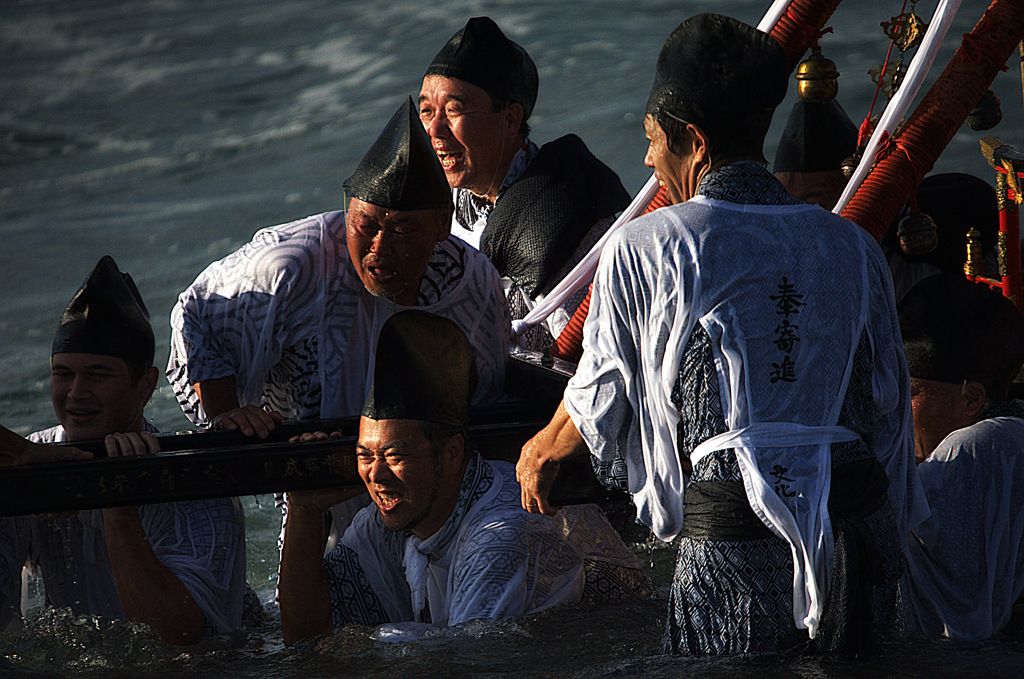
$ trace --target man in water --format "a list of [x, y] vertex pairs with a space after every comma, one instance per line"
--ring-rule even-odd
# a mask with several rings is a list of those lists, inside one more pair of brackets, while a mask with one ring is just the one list
[[[0, 555], [5, 563], [0, 570], [0, 589], [4, 603], [0, 618], [3, 627], [16, 613], [20, 598], [20, 573], [26, 557], [40, 569], [49, 605], [71, 608], [75, 614], [120, 618], [147, 623], [166, 643], [187, 644], [196, 641], [205, 631], [228, 632], [241, 625], [245, 587], [244, 515], [237, 498], [89, 510], [58, 518], [13, 517], [5, 519], [0, 530]], [[130, 276], [119, 271], [112, 257], [103, 257], [62, 314], [52, 347], [50, 387], [54, 410], [60, 425], [30, 435], [30, 441], [48, 444], [64, 441], [104, 440], [108, 456], [132, 456], [158, 452], [155, 428], [144, 418], [144, 408], [154, 390], [159, 373], [153, 365], [155, 342], [146, 308]]]
[[[359, 472], [374, 503], [360, 511], [335, 548], [324, 558], [324, 509], [345, 496], [323, 491], [289, 492], [289, 516], [286, 526], [279, 587], [282, 627], [286, 643], [322, 634], [344, 624], [427, 623], [444, 627], [479, 618], [505, 618], [544, 609], [588, 594], [614, 598], [651, 595], [650, 585], [637, 558], [626, 547], [595, 505], [566, 507], [558, 520], [523, 512], [519, 505], [520, 490], [510, 463], [487, 461], [469, 447], [466, 436], [469, 402], [477, 378], [471, 348], [459, 326], [447, 319], [412, 309], [392, 315], [380, 333], [373, 379], [362, 413], [356, 450]], [[413, 625], [402, 631], [415, 637], [424, 627]]]
[[1008, 397], [1008, 390], [1024, 362], [1024, 318], [1011, 301], [986, 286], [973, 283], [956, 274], [938, 274], [916, 284], [899, 303], [899, 317], [910, 375], [917, 465], [932, 515], [909, 535], [907, 550], [908, 570], [900, 584], [901, 620], [908, 631], [931, 637], [945, 636], [966, 641], [984, 640], [999, 631], [1009, 621], [1012, 607], [1024, 591], [1024, 476], [1019, 463], [1024, 444], [1024, 403]]
[[[629, 204], [629, 196], [614, 172], [591, 154], [579, 137], [569, 134], [539, 148], [529, 137], [529, 120], [538, 94], [538, 74], [534, 62], [522, 47], [509, 39], [489, 17], [471, 18], [440, 50], [426, 70], [419, 96], [420, 117], [452, 188], [455, 206], [451, 232], [486, 253], [503, 278], [513, 319], [521, 318], [559, 282], [605, 232], [617, 214]], [[561, 331], [584, 296], [585, 288], [552, 314], [543, 325], [526, 332], [526, 347], [539, 350], [546, 348]]]
[[471, 339], [481, 380], [476, 401], [492, 401], [501, 396], [510, 322], [496, 271], [482, 254], [449, 234], [452, 207], [451, 195], [440, 164], [418, 119], [413, 101], [407, 100], [396, 112], [343, 188], [349, 197], [347, 210], [322, 214], [260, 231], [248, 245], [208, 267], [180, 297], [172, 312], [171, 351], [167, 373], [185, 413], [194, 423], [205, 424], [217, 417], [229, 428], [262, 435], [284, 416], [300, 419], [336, 418], [357, 415], [366, 395], [367, 376], [380, 328], [390, 315], [404, 307], [417, 307], [454, 319]]
[[609, 241], [598, 267], [579, 366], [551, 423], [524, 447], [517, 469], [524, 509], [553, 514], [547, 495], [561, 460], [590, 451], [600, 474], [632, 493], [640, 519], [665, 541], [682, 536], [671, 592], [664, 650], [682, 654], [721, 654], [782, 651], [813, 640], [817, 647], [863, 654], [894, 611], [896, 586], [903, 564], [902, 537], [925, 513], [913, 468], [906, 373], [887, 268], [876, 243], [858, 226], [792, 198], [767, 170], [761, 149], [774, 110], [784, 96], [789, 72], [780, 46], [769, 36], [729, 17], [704, 13], [684, 21], [662, 47], [644, 124], [649, 144], [646, 159], [675, 204], [634, 220]]

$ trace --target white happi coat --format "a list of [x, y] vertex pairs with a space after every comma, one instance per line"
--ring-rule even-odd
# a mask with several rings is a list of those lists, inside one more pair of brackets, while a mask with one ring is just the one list
[[[578, 601], [584, 593], [587, 562], [642, 572], [640, 561], [624, 544], [596, 505], [565, 506], [555, 517], [526, 513], [520, 506], [521, 490], [511, 463], [474, 457], [467, 469], [458, 501], [445, 524], [425, 541], [410, 533], [386, 529], [374, 504], [360, 510], [333, 553], [325, 559], [335, 607], [365, 580], [389, 622], [423, 621], [426, 616], [435, 625], [455, 625], [474, 619], [501, 619], [541, 611], [564, 602]], [[362, 572], [359, 578], [345, 571], [338, 557], [343, 549], [356, 554]]]
[[950, 433], [918, 467], [933, 515], [910, 534], [907, 547], [908, 569], [901, 582], [901, 616], [907, 629], [930, 637], [946, 636], [965, 641], [986, 640], [1009, 622], [1013, 606], [1024, 591], [1024, 471], [1020, 452], [1024, 447], [1024, 403], [1013, 402], [1014, 416], [996, 416]]
[[[171, 350], [167, 373], [185, 413], [197, 424], [207, 419], [192, 387], [196, 382], [234, 375], [241, 405], [267, 403], [298, 418], [336, 418], [359, 414], [372, 376], [377, 338], [385, 321], [403, 307], [368, 293], [351, 263], [347, 248], [344, 212], [338, 210], [259, 231], [248, 245], [208, 267], [180, 297], [171, 314]], [[416, 308], [452, 319], [465, 331], [474, 352], [479, 378], [475, 402], [493, 401], [501, 397], [510, 323], [498, 275], [485, 256], [452, 237], [437, 244], [420, 287], [420, 299]]]
[[683, 494], [687, 481], [675, 442], [680, 415], [670, 399], [690, 333], [699, 322], [711, 339], [727, 431], [693, 450], [692, 461], [714, 450], [734, 448], [752, 509], [773, 532], [790, 543], [794, 562], [794, 622], [814, 634], [829, 587], [833, 541], [827, 509], [832, 443], [859, 438], [849, 429], [836, 426], [859, 340], [866, 335], [872, 354], [872, 386], [878, 424], [869, 443], [890, 477], [889, 496], [901, 536], [928, 515], [914, 470], [908, 379], [888, 270], [877, 245], [864, 230], [815, 206], [741, 204], [701, 196], [636, 219], [613, 237], [602, 253], [585, 330], [583, 358], [564, 395], [567, 410], [592, 452], [603, 464], [623, 456], [638, 516], [661, 539], [670, 540], [680, 532], [683, 521]]

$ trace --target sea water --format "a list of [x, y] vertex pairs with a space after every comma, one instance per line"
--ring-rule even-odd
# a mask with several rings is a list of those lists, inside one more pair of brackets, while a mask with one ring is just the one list
[[[692, 13], [717, 10], [756, 25], [770, 4], [767, 0], [663, 1], [454, 0], [450, 2], [341, 0], [3, 0], [0, 4], [0, 407], [0, 422], [24, 434], [55, 424], [47, 392], [49, 345], [59, 314], [99, 258], [107, 253], [132, 274], [150, 309], [157, 333], [157, 363], [164, 365], [168, 344], [167, 318], [176, 297], [206, 265], [240, 247], [258, 228], [341, 207], [341, 185], [405, 96], [416, 95], [423, 70], [440, 46], [472, 16], [488, 15], [530, 52], [539, 69], [540, 91], [531, 124], [539, 144], [574, 132], [636, 192], [647, 178], [642, 116], [658, 50], [673, 27]], [[601, 607], [573, 605], [515, 621], [473, 623], [403, 645], [374, 642], [365, 629], [346, 629], [331, 638], [285, 650], [274, 623], [251, 633], [209, 640], [183, 653], [156, 642], [139, 625], [75, 619], [60, 611], [33, 612], [24, 629], [0, 639], [0, 676], [221, 676], [225, 677], [414, 676], [691, 676], [724, 677], [825, 676], [1018, 676], [1024, 648], [1006, 639], [981, 644], [903, 643], [886, 647], [880, 659], [866, 665], [819, 658], [747, 659], [691, 661], [656, 656], [666, 604], [656, 601]], [[836, 28], [821, 44], [841, 72], [839, 100], [856, 123], [864, 118], [876, 90], [866, 71], [879, 67], [887, 46], [878, 24], [899, 13], [902, 2], [845, 0], [829, 24]], [[992, 132], [959, 131], [934, 170], [968, 172], [995, 183], [977, 143], [987, 133], [1024, 149], [1020, 72], [1014, 57], [993, 88], [1003, 102], [1004, 122]], [[249, 581], [267, 600], [276, 583], [279, 514], [268, 497], [249, 498], [246, 504]], [[987, 6], [984, 0], [965, 0], [937, 60], [929, 85]], [[146, 411], [162, 431], [189, 428], [165, 382]], [[637, 545], [663, 587], [674, 557], [671, 545]], [[773, 122], [766, 148], [769, 160], [796, 94], [793, 87]], [[916, 11], [928, 22], [936, 2], [920, 0]]]

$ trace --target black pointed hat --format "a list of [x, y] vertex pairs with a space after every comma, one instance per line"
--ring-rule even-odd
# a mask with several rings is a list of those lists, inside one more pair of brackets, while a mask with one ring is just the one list
[[696, 125], [710, 134], [721, 136], [736, 132], [748, 113], [775, 107], [784, 99], [790, 72], [784, 53], [776, 40], [769, 35], [731, 17], [707, 13], [694, 16], [681, 23], [667, 39], [659, 54], [654, 81], [645, 112], [652, 115], [661, 110], [674, 118]]
[[155, 340], [147, 309], [130, 275], [119, 271], [113, 257], [104, 256], [71, 300], [61, 317], [52, 346], [52, 354], [75, 352], [112, 356], [149, 367], [153, 365]]
[[495, 22], [488, 17], [476, 17], [470, 19], [464, 28], [455, 33], [433, 59], [424, 76], [436, 75], [462, 80], [483, 89], [493, 98], [521, 104], [524, 110], [524, 120], [529, 118], [536, 101], [538, 89], [538, 74], [536, 66], [524, 48], [507, 38]]
[[800, 99], [795, 103], [781, 137], [774, 162], [773, 172], [804, 172], [839, 171], [844, 160], [856, 151], [858, 129], [836, 100], [811, 102]]
[[988, 397], [996, 401], [1004, 399], [1008, 388], [1024, 361], [1024, 316], [1009, 299], [985, 285], [968, 281], [958, 274], [945, 273], [931, 276], [919, 281], [897, 304], [905, 355], [911, 377], [959, 385], [964, 381], [978, 381], [984, 385]]
[[468, 424], [469, 404], [476, 387], [477, 375], [472, 349], [462, 329], [449, 319], [419, 310], [407, 310], [394, 314], [383, 326], [377, 344], [373, 379], [361, 415], [375, 420], [392, 419], [419, 420], [464, 427]]
[[343, 184], [348, 195], [380, 207], [404, 211], [446, 207], [452, 203], [451, 192], [444, 171], [418, 116], [415, 105], [410, 96], [392, 116], [377, 139], [364, 156], [356, 170]]

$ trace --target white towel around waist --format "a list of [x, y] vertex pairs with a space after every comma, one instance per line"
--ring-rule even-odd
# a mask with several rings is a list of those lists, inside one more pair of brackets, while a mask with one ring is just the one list
[[[831, 472], [831, 444], [859, 440], [861, 436], [848, 428], [840, 426], [813, 426], [782, 422], [762, 422], [726, 432], [707, 439], [692, 451], [690, 458], [694, 466], [707, 455], [716, 450], [734, 449], [751, 508], [770, 529], [790, 544], [794, 563], [793, 604], [794, 623], [800, 628], [807, 628], [811, 639], [815, 636], [830, 583], [833, 552], [833, 536], [827, 509]], [[814, 470], [798, 478], [786, 478], [788, 489], [791, 482], [793, 495], [783, 497], [765, 478], [762, 468], [780, 468], [791, 474], [792, 461], [780, 456], [780, 450], [795, 447], [815, 447], [814, 459], [804, 461], [804, 468]], [[805, 497], [810, 510], [794, 512], [797, 495]]]

